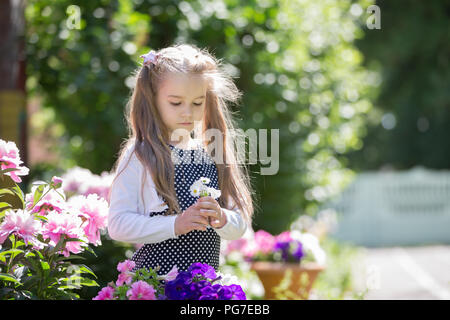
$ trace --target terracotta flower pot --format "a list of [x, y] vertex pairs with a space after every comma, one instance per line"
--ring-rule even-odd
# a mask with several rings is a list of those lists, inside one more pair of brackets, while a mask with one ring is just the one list
[[[309, 293], [315, 280], [317, 277], [319, 272], [324, 270], [326, 267], [311, 262], [299, 263], [287, 263], [275, 262], [257, 261], [259, 262], [252, 262], [251, 269], [256, 272], [264, 287], [265, 291], [264, 299], [267, 300], [283, 299], [295, 300], [308, 299]], [[277, 293], [282, 294], [277, 296]]]

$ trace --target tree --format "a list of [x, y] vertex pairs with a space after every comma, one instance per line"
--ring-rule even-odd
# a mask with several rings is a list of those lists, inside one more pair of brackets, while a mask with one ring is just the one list
[[249, 167], [253, 171], [259, 209], [255, 219], [255, 229], [263, 228], [272, 232], [280, 232], [301, 214], [316, 214], [319, 203], [336, 193], [351, 178], [351, 172], [346, 167], [345, 153], [362, 147], [361, 138], [364, 134], [365, 117], [371, 108], [369, 96], [373, 89], [370, 80], [371, 73], [361, 66], [363, 56], [354, 46], [355, 39], [363, 36], [363, 9], [371, 2], [330, 1], [253, 1], [242, 3], [231, 0], [215, 2], [193, 1], [79, 1], [73, 12], [80, 12], [79, 28], [69, 28], [67, 10], [72, 1], [31, 1], [26, 13], [29, 21], [28, 40], [29, 73], [34, 77], [34, 90], [45, 97], [45, 107], [55, 109], [57, 120], [65, 125], [69, 146], [65, 154], [81, 166], [86, 167], [97, 173], [111, 168], [120, 144], [126, 133], [123, 118], [124, 105], [132, 85], [129, 76], [138, 65], [139, 55], [151, 48], [159, 48], [178, 42], [189, 42], [208, 49], [227, 62], [226, 66], [245, 95], [241, 106], [232, 106], [239, 114], [238, 124], [245, 130], [249, 128], [280, 129], [279, 170], [275, 175], [259, 176], [261, 163]]
[[357, 42], [357, 46], [366, 57], [366, 67], [381, 73], [379, 95], [375, 102], [377, 106], [370, 115], [371, 121], [368, 125], [368, 133], [364, 140], [364, 148], [350, 155], [350, 166], [357, 170], [374, 170], [386, 165], [396, 169], [408, 169], [417, 165], [438, 169], [450, 168], [450, 147], [447, 141], [450, 125], [450, 93], [448, 86], [450, 79], [449, 65], [450, 47], [449, 24], [450, 6], [448, 2], [436, 1], [425, 3], [413, 1], [381, 1], [377, 3], [380, 7], [382, 24], [381, 29], [367, 32], [366, 37]]

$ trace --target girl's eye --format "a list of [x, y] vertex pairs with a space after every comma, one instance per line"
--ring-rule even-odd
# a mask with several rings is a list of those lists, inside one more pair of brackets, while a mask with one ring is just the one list
[[[170, 102], [172, 105], [177, 106], [181, 105], [181, 102], [178, 103]], [[200, 106], [204, 103], [203, 102], [201, 103], [192, 103], [196, 106]]]

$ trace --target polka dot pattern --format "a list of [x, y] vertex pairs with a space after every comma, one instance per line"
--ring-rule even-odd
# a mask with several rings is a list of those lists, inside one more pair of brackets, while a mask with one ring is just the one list
[[[191, 264], [197, 262], [206, 263], [212, 266], [217, 272], [219, 265], [220, 243], [221, 245], [220, 237], [212, 227], [208, 226], [206, 231], [194, 230], [186, 234], [181, 235], [176, 239], [170, 239], [157, 243], [144, 244], [140, 249], [135, 252], [131, 259], [136, 264], [134, 271], [141, 268], [155, 268], [160, 265], [160, 270], [157, 271], [158, 275], [162, 275], [167, 274], [175, 264], [179, 271], [186, 271]], [[190, 186], [201, 177], [207, 177], [211, 180], [208, 186], [218, 189], [218, 181], [217, 168], [214, 162], [205, 150], [199, 144], [196, 149], [188, 150], [181, 149], [169, 144], [172, 154], [172, 160], [174, 161], [175, 175], [175, 189], [178, 202], [182, 211], [185, 210], [196, 202], [197, 198], [192, 196], [190, 192]], [[163, 211], [150, 213], [150, 216], [163, 215], [168, 209]]]

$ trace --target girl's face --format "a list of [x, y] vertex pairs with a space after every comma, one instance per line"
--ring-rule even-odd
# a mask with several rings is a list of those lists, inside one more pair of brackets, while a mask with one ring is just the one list
[[[184, 139], [189, 137], [190, 132], [194, 129], [194, 125], [200, 124], [203, 119], [206, 98], [207, 82], [203, 76], [195, 74], [168, 73], [163, 79], [157, 94], [157, 108], [164, 123], [167, 127], [169, 131], [171, 141], [178, 141], [180, 136]], [[174, 136], [171, 134], [177, 129], [185, 129], [176, 131]]]

